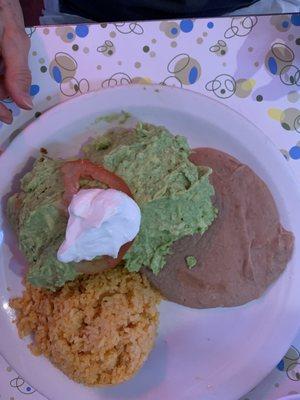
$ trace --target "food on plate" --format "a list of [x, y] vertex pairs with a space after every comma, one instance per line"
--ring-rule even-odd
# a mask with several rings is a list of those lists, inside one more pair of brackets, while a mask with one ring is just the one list
[[188, 307], [201, 308], [237, 306], [258, 298], [284, 270], [292, 254], [294, 241], [293, 234], [282, 227], [274, 200], [265, 183], [247, 166], [227, 154], [215, 149], [202, 148], [191, 150], [183, 136], [174, 136], [165, 128], [139, 122], [134, 128], [115, 128], [85, 144], [82, 149], [83, 159], [55, 160], [43, 153], [31, 170], [22, 178], [20, 191], [9, 198], [7, 212], [29, 266], [26, 278], [26, 289], [22, 297], [10, 301], [17, 314], [17, 327], [21, 337], [33, 334], [31, 349], [34, 354], [43, 354], [69, 377], [87, 385], [106, 385], [120, 383], [132, 377], [148, 356], [154, 343], [158, 321], [157, 306], [161, 297]]
[[138, 273], [129, 273], [124, 267], [121, 266], [93, 275], [82, 275], [55, 292], [36, 287], [28, 283], [22, 298], [11, 300], [11, 306], [16, 310], [18, 331], [22, 338], [32, 333], [33, 343], [29, 346], [34, 355], [45, 355], [57, 367], [73, 380], [86, 385], [106, 385], [120, 383], [129, 379], [137, 372], [147, 358], [154, 344], [158, 322], [158, 316], [157, 305], [160, 300], [159, 294], [153, 290], [144, 276]]
[[[149, 267], [156, 275], [165, 265], [165, 258], [174, 242], [184, 236], [196, 233], [203, 234], [214, 219], [217, 212], [210, 199], [214, 193], [213, 187], [209, 182], [210, 168], [195, 165], [189, 160], [190, 150], [185, 138], [173, 135], [164, 128], [146, 124], [139, 124], [133, 129], [117, 129], [95, 139], [84, 147], [85, 160], [64, 161], [51, 159], [44, 156], [37, 160], [31, 172], [25, 175], [21, 183], [21, 191], [10, 198], [8, 202], [8, 214], [18, 236], [21, 249], [24, 253], [30, 266], [27, 278], [34, 285], [54, 290], [67, 282], [75, 279], [79, 272], [90, 272], [89, 262], [92, 257], [87, 257], [84, 264], [72, 262], [62, 263], [61, 245], [64, 241], [66, 230], [68, 239], [68, 214], [65, 205], [80, 188], [85, 188], [91, 184], [95, 191], [95, 185], [102, 189], [112, 188], [133, 196], [141, 212], [141, 225], [137, 236], [128, 250], [122, 256], [129, 271], [138, 271], [143, 267]], [[93, 271], [100, 271], [103, 259], [93, 259]], [[87, 232], [77, 231], [78, 236]], [[72, 215], [72, 203], [69, 211]]]
[[[213, 149], [205, 148], [194, 149], [190, 158], [196, 165], [205, 165], [212, 168], [211, 181], [215, 189], [215, 205], [218, 210], [218, 216], [210, 227], [203, 235], [197, 234], [183, 238], [173, 244], [172, 250], [162, 271], [157, 275], [153, 274], [146, 268], [145, 273], [153, 285], [169, 300], [191, 307], [202, 308], [225, 306], [236, 306], [248, 302], [261, 296], [270, 284], [278, 278], [285, 268], [292, 254], [294, 239], [292, 233], [287, 231], [281, 226], [277, 209], [271, 193], [264, 182], [248, 167], [226, 153]], [[186, 266], [185, 257], [192, 253], [197, 260], [197, 266], [191, 269]]]

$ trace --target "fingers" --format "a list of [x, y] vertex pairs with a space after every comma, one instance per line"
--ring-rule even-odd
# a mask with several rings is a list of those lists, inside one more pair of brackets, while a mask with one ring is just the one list
[[12, 114], [1, 102], [0, 104], [0, 120], [5, 123], [7, 124], [11, 124], [13, 119]]
[[30, 47], [30, 41], [25, 31], [21, 28], [13, 28], [5, 30], [2, 43], [2, 55], [5, 67], [5, 86], [8, 93], [18, 106], [24, 109], [32, 109], [33, 104], [29, 94], [29, 90], [31, 83], [31, 73], [28, 64], [28, 55]]

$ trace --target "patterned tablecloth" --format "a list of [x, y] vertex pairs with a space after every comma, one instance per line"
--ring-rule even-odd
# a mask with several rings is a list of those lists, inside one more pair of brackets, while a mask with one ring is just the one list
[[[135, 23], [123, 23], [31, 28], [26, 31], [31, 39], [30, 62], [33, 77], [31, 89], [34, 105], [34, 111], [22, 111], [11, 101], [5, 101], [14, 116], [13, 128], [0, 123], [0, 150], [3, 151], [25, 123], [39, 117], [43, 111], [59, 102], [88, 91], [121, 84], [140, 83], [159, 83], [187, 88], [218, 99], [244, 115], [269, 135], [300, 179], [300, 14], [254, 17], [227, 18]], [[300, 333], [286, 356], [263, 382], [242, 400], [272, 400], [284, 395], [300, 393]], [[25, 382], [0, 355], [0, 400], [24, 399], [28, 395], [32, 400], [44, 398]]]

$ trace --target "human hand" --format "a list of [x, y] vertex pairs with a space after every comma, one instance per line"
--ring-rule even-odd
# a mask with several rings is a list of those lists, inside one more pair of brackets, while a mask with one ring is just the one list
[[[30, 47], [30, 41], [25, 31], [22, 11], [18, 0], [0, 0], [0, 71], [0, 100], [11, 97], [19, 107], [28, 110], [32, 108], [32, 101], [29, 93], [29, 89], [31, 82], [31, 73], [28, 66], [28, 55]], [[0, 103], [0, 120], [9, 125], [12, 121], [12, 114], [3, 103]]]

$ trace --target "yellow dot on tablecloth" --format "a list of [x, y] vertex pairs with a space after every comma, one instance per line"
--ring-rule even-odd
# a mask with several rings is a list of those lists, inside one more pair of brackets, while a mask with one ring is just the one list
[[151, 41], [154, 45], [157, 41], [154, 37]]
[[53, 98], [51, 96], [47, 96], [46, 99], [48, 101], [49, 101]]
[[88, 47], [84, 47], [83, 50], [83, 51], [85, 54], [89, 53], [89, 48]]
[[177, 42], [176, 41], [172, 41], [170, 44], [172, 48], [173, 46], [173, 48], [177, 47]]
[[49, 30], [48, 28], [44, 28], [43, 31], [44, 34], [47, 35], [48, 35], [50, 31]]
[[134, 68], [140, 68], [141, 67], [141, 63], [139, 62], [135, 62], [134, 66], [136, 67]]
[[248, 91], [252, 89], [255, 85], [256, 81], [253, 79], [249, 79], [244, 81], [243, 81], [241, 85], [242, 89]]
[[152, 58], [156, 56], [156, 53], [153, 51], [152, 50], [149, 54], [151, 58], [152, 56]]
[[34, 50], [32, 53], [33, 56], [36, 56], [37, 54], [36, 50], [35, 52]]
[[12, 370], [12, 369], [9, 365], [6, 369], [7, 372], [11, 372]]
[[196, 41], [197, 41], [198, 44], [202, 44], [203, 42], [203, 38], [199, 37], [198, 37]]
[[282, 111], [280, 109], [274, 108], [270, 108], [268, 111], [268, 115], [273, 119], [279, 121], [280, 121], [282, 115]]
[[255, 67], [258, 67], [259, 66], [259, 62], [257, 60], [254, 64]]
[[249, 47], [248, 50], [250, 52], [254, 51], [253, 50], [253, 47]]
[[44, 64], [45, 63], [45, 59], [44, 58], [40, 58], [39, 61], [40, 64]]
[[203, 32], [203, 37], [207, 37], [208, 35], [208, 33], [207, 32]]
[[112, 31], [111, 31], [109, 35], [111, 38], [115, 38], [116, 36], [116, 32]]
[[102, 66], [101, 65], [97, 65], [96, 69], [97, 67], [97, 70], [101, 70], [102, 68]]

